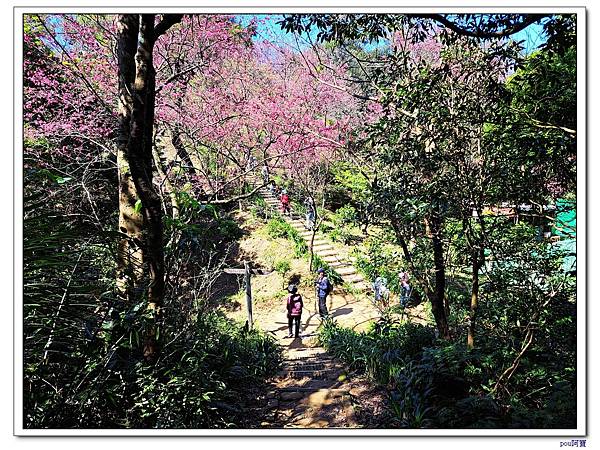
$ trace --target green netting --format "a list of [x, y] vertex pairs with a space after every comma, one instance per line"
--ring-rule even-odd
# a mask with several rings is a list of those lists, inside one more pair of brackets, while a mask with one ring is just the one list
[[573, 201], [563, 199], [559, 199], [556, 203], [557, 210], [556, 217], [556, 221], [551, 233], [555, 235], [575, 238], [576, 234], [576, 211], [575, 202]]

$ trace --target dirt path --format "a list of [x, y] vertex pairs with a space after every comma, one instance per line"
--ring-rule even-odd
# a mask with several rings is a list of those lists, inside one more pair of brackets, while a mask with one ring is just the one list
[[[356, 428], [381, 426], [386, 420], [386, 395], [383, 389], [375, 387], [364, 379], [347, 372], [342, 364], [317, 345], [316, 335], [321, 322], [318, 314], [316, 296], [312, 283], [311, 275], [305, 267], [306, 262], [302, 261], [294, 270], [302, 273], [302, 277], [308, 281], [301, 285], [300, 293], [305, 297], [299, 338], [287, 338], [288, 326], [283, 299], [270, 298], [267, 292], [272, 293], [274, 280], [267, 277], [253, 279], [253, 292], [264, 293], [269, 300], [255, 302], [253, 310], [254, 326], [272, 334], [282, 347], [284, 358], [282, 370], [271, 382], [271, 390], [267, 395], [261, 427], [270, 428]], [[371, 301], [370, 285], [350, 262], [340, 257], [341, 252], [321, 234], [317, 233], [314, 243], [314, 251], [342, 277], [344, 284], [335, 287], [327, 302], [328, 313], [339, 325], [359, 331], [365, 330], [371, 322], [378, 320], [380, 313]], [[245, 254], [258, 258], [266, 252], [284, 253], [285, 243], [280, 243], [281, 248], [273, 249], [259, 236], [251, 236], [242, 243], [241, 247]], [[311, 235], [299, 217], [286, 217], [287, 222], [309, 243]], [[266, 189], [260, 189], [260, 193], [271, 208], [277, 210], [280, 202]], [[237, 317], [243, 320], [243, 307], [236, 312]], [[276, 273], [269, 277], [279, 277]], [[280, 283], [276, 290], [282, 289]]]

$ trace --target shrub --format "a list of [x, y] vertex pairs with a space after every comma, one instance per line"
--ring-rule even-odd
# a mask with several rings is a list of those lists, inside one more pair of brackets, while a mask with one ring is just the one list
[[317, 254], [313, 252], [313, 267], [317, 269], [319, 268], [323, 268], [327, 277], [332, 284], [337, 285], [342, 285], [343, 281], [342, 277], [326, 262]]
[[356, 332], [350, 329], [340, 327], [333, 321], [324, 322], [319, 334], [319, 341], [325, 348], [352, 368], [367, 375], [374, 380], [382, 384], [387, 384], [398, 370], [404, 363], [417, 355], [425, 348], [433, 343], [435, 336], [432, 329], [419, 324], [405, 323], [387, 323], [383, 320], [366, 332]]
[[290, 262], [287, 260], [279, 260], [277, 261], [276, 261], [273, 267], [275, 271], [281, 275], [283, 280], [282, 282], [284, 287], [285, 287], [286, 281], [285, 276], [286, 278], [286, 274], [290, 271], [291, 267]]
[[215, 313], [200, 315], [190, 335], [177, 339], [171, 344], [168, 354], [154, 366], [138, 364], [135, 369], [136, 391], [130, 417], [131, 426], [138, 427], [173, 428], [228, 427], [244, 423], [243, 407], [244, 390], [253, 385], [259, 380], [275, 373], [281, 362], [279, 350], [274, 339], [256, 330], [248, 331], [243, 327]]
[[278, 216], [271, 219], [267, 224], [267, 231], [269, 235], [274, 238], [285, 238], [294, 242], [295, 248], [295, 255], [299, 257], [307, 253], [308, 249], [306, 242], [294, 228], [281, 217]]
[[252, 206], [250, 208], [251, 213], [255, 217], [267, 220], [271, 215], [271, 211], [266, 202], [262, 197], [256, 196], [253, 200]]
[[334, 223], [341, 225], [350, 225], [355, 223], [357, 219], [357, 214], [356, 210], [353, 206], [349, 205], [344, 205], [335, 212], [334, 219]]
[[356, 257], [355, 267], [369, 280], [373, 281], [379, 276], [385, 277], [388, 281], [387, 286], [391, 292], [398, 294], [400, 291], [400, 283], [397, 275], [402, 267], [402, 260], [398, 254], [386, 245], [382, 239], [371, 239], [366, 242], [366, 251], [363, 253], [355, 253]]
[[291, 269], [290, 262], [287, 260], [280, 260], [274, 263], [274, 270], [283, 276]]

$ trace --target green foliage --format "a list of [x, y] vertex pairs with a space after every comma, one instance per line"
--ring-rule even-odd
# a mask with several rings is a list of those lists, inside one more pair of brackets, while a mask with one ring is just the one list
[[284, 260], [279, 260], [274, 263], [273, 269], [282, 276], [283, 287], [285, 287], [286, 281], [286, 276], [288, 272], [289, 272], [291, 268], [290, 261], [286, 259], [282, 259]]
[[[251, 331], [209, 310], [204, 302], [192, 301], [186, 296], [165, 298], [164, 319], [157, 324], [144, 298], [137, 304], [127, 304], [117, 299], [114, 292], [115, 267], [114, 252], [119, 234], [98, 231], [73, 219], [74, 215], [60, 214], [58, 205], [70, 203], [64, 199], [70, 191], [42, 173], [32, 170], [28, 172], [24, 199], [23, 286], [24, 340], [23, 387], [23, 419], [25, 428], [196, 428], [244, 426], [250, 419], [239, 412], [247, 398], [247, 391], [275, 373], [282, 357], [274, 338], [255, 330]], [[143, 345], [149, 329], [156, 326], [161, 350], [156, 360], [150, 362], [143, 357]], [[195, 217], [211, 227], [221, 227], [220, 232], [231, 233], [231, 225], [215, 216], [215, 211], [199, 208]], [[54, 203], [47, 202], [48, 191], [53, 193]], [[191, 199], [186, 208], [198, 208]]]
[[200, 203], [193, 195], [186, 191], [176, 192], [179, 214], [176, 219], [165, 215], [164, 219], [166, 236], [181, 236], [176, 242], [177, 247], [168, 250], [175, 252], [183, 247], [203, 251], [218, 251], [223, 250], [225, 244], [238, 239], [244, 234], [237, 222], [228, 217], [228, 212], [214, 205]]
[[308, 250], [305, 240], [300, 235], [296, 229], [295, 229], [281, 217], [278, 216], [271, 219], [267, 224], [267, 231], [270, 236], [274, 238], [285, 238], [294, 242], [295, 248], [295, 254], [297, 258], [306, 254]]
[[396, 249], [386, 244], [384, 240], [376, 238], [371, 238], [365, 242], [365, 252], [361, 252], [355, 251], [356, 259], [355, 266], [368, 280], [372, 282], [379, 276], [385, 277], [388, 281], [387, 286], [391, 292], [399, 293], [401, 288], [398, 276], [401, 269], [407, 269], [402, 264], [402, 260]]
[[138, 363], [134, 374], [136, 386], [129, 421], [132, 426], [139, 427], [172, 428], [206, 428], [239, 426], [245, 422], [244, 413], [241, 407], [244, 395], [242, 391], [275, 372], [281, 363], [280, 354], [274, 339], [255, 330], [249, 332], [225, 318], [214, 313], [199, 316], [190, 336], [171, 344], [168, 355], [152, 368]]
[[315, 252], [313, 255], [313, 266], [314, 270], [319, 268], [323, 268], [327, 277], [332, 284], [337, 285], [342, 285], [343, 281], [342, 277], [326, 262]]
[[273, 267], [275, 271], [279, 273], [283, 276], [291, 269], [290, 262], [287, 260], [279, 260], [275, 262], [274, 267]]
[[355, 223], [357, 219], [357, 214], [356, 210], [353, 206], [349, 205], [345, 205], [336, 211], [335, 216], [334, 222], [337, 224], [346, 225], [350, 225]]
[[358, 217], [356, 209], [350, 205], [344, 205], [331, 215], [332, 226], [328, 232], [328, 234], [332, 241], [336, 242], [340, 242], [346, 245], [350, 245], [355, 238], [352, 232], [352, 226], [356, 225]]
[[270, 218], [272, 214], [271, 211], [266, 202], [261, 196], [254, 197], [251, 205], [250, 210], [254, 217], [260, 218], [266, 220]]
[[404, 364], [405, 359], [409, 359], [420, 353], [424, 347], [432, 344], [435, 339], [433, 329], [418, 324], [393, 322], [383, 318], [373, 329], [367, 332], [356, 332], [350, 329], [340, 327], [333, 320], [325, 321], [319, 332], [319, 341], [330, 353], [339, 358], [352, 369], [365, 373], [374, 380], [382, 384], [387, 384]]

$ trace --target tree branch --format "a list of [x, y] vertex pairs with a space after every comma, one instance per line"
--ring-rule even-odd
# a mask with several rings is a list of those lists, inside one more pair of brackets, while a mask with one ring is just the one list
[[431, 19], [443, 25], [449, 29], [461, 35], [470, 37], [486, 39], [506, 37], [516, 33], [524, 29], [530, 25], [539, 21], [543, 18], [548, 16], [545, 14], [532, 14], [524, 15], [522, 22], [513, 25], [513, 26], [505, 28], [501, 31], [492, 32], [490, 31], [484, 31], [480, 29], [472, 30], [463, 27], [448, 19], [444, 14], [426, 14], [419, 17]]
[[165, 14], [162, 19], [156, 26], [154, 30], [153, 38], [155, 42], [161, 35], [162, 35], [170, 28], [181, 21], [183, 17], [183, 14]]

